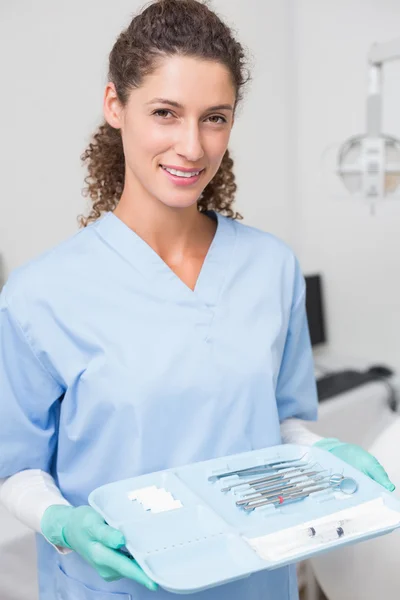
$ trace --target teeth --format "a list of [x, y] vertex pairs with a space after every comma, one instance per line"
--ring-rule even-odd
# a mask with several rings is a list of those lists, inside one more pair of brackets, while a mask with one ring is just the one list
[[199, 171], [189, 172], [185, 172], [177, 170], [164, 167], [163, 168], [163, 169], [174, 175], [182, 177], [189, 178], [197, 175], [201, 172]]

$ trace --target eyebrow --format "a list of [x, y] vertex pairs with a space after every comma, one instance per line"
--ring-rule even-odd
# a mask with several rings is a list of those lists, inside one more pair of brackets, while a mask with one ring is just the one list
[[[163, 98], [155, 98], [148, 102], [147, 103], [148, 105], [153, 104], [157, 104], [155, 103], [168, 105], [181, 109], [185, 108], [183, 106], [183, 105], [175, 101], [170, 100]], [[207, 110], [208, 111], [225, 110], [229, 110], [233, 111], [233, 107], [229, 104], [220, 104], [222, 105], [217, 105], [209, 107]]]

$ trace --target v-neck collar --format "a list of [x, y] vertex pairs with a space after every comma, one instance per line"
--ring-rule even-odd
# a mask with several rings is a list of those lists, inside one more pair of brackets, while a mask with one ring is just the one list
[[135, 232], [131, 229], [120, 219], [111, 212], [107, 212], [94, 226], [99, 235], [152, 284], [166, 298], [172, 298], [178, 302], [203, 304], [210, 308], [216, 305], [223, 287], [228, 268], [233, 256], [233, 252], [236, 236], [236, 229], [232, 220], [214, 211], [208, 211], [207, 215], [217, 221], [216, 231], [205, 258], [196, 283], [194, 290], [190, 289], [153, 249]]

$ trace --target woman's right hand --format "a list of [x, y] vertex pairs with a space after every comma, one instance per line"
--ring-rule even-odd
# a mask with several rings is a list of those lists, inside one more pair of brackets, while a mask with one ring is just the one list
[[134, 560], [129, 558], [117, 550], [125, 545], [125, 539], [121, 532], [107, 525], [103, 519], [95, 510], [88, 506], [75, 507], [62, 505], [51, 505], [45, 512], [41, 521], [41, 530], [46, 539], [54, 545], [70, 548], [82, 556], [97, 572], [106, 581], [114, 581], [124, 577], [132, 579], [153, 591], [157, 589], [157, 584], [151, 580], [137, 564]]

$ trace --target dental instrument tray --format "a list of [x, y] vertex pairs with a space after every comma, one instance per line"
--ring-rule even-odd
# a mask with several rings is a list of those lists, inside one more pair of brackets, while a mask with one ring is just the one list
[[188, 594], [243, 578], [261, 570], [278, 568], [335, 548], [388, 533], [400, 526], [400, 500], [362, 473], [328, 452], [319, 448], [285, 444], [138, 476], [99, 487], [89, 495], [89, 504], [100, 513], [109, 525], [121, 531], [125, 537], [127, 550], [151, 579], [170, 592]]

